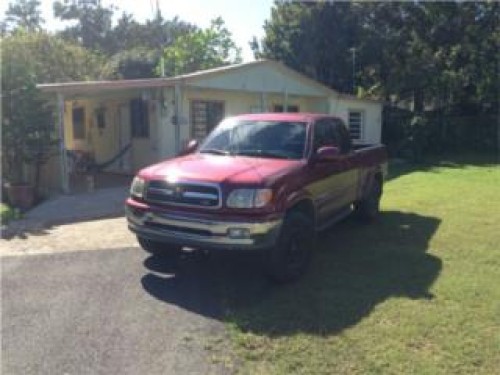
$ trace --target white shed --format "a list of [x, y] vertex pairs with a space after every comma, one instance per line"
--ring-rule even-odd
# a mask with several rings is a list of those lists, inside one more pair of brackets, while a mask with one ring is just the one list
[[252, 62], [227, 66], [169, 78], [42, 84], [38, 86], [43, 92], [56, 94], [58, 99], [59, 131], [63, 140], [60, 148], [68, 151], [61, 154], [57, 173], [48, 184], [61, 186], [64, 191], [70, 190], [68, 174], [73, 172], [68, 153], [85, 153], [97, 163], [112, 161], [106, 169], [110, 171], [131, 174], [144, 166], [175, 155], [190, 138], [202, 138], [224, 117], [245, 113], [268, 112], [307, 112], [331, 114], [343, 118], [350, 130], [354, 143], [379, 143], [381, 138], [382, 103], [377, 101], [362, 99], [335, 91], [277, 62], [269, 60], [260, 60]]

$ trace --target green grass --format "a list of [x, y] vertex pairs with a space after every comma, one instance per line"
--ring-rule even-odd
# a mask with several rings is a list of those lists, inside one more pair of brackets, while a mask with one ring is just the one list
[[500, 167], [477, 160], [470, 164], [463, 160], [459, 162], [427, 165], [416, 168], [399, 164], [393, 171], [393, 177], [386, 183], [382, 204], [382, 213], [376, 224], [362, 225], [351, 219], [336, 226], [320, 237], [314, 260], [308, 273], [300, 282], [288, 286], [235, 291], [242, 296], [227, 301], [227, 319], [235, 356], [241, 373], [256, 374], [481, 374], [500, 374]]

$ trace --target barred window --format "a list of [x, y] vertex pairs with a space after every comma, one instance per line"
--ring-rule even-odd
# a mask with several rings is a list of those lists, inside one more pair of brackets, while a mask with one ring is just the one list
[[364, 111], [352, 110], [354, 111], [349, 111], [349, 115], [348, 120], [349, 130], [351, 139], [355, 140], [359, 140], [363, 138], [364, 128]]
[[[287, 112], [290, 113], [298, 113], [299, 111], [299, 106], [297, 105], [287, 105]], [[278, 113], [284, 112], [284, 105], [280, 104], [275, 104], [273, 107], [273, 112]]]
[[191, 113], [192, 133], [192, 137], [199, 140], [205, 138], [208, 134], [224, 117], [224, 102], [220, 101], [207, 101], [195, 100], [191, 102]]

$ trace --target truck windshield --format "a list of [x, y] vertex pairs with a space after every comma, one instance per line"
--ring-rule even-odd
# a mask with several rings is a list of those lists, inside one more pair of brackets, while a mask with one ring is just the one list
[[299, 159], [303, 158], [306, 140], [306, 122], [271, 121], [227, 120], [219, 125], [207, 138], [199, 149], [199, 153], [209, 153], [221, 155], [242, 155], [254, 157], [260, 157], [290, 159]]

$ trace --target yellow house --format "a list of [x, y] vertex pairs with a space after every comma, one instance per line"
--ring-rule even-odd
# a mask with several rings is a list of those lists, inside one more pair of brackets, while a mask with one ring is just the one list
[[71, 190], [69, 177], [78, 167], [81, 160], [90, 159], [102, 170], [115, 173], [132, 174], [144, 166], [176, 155], [191, 138], [202, 139], [222, 118], [243, 113], [260, 112], [308, 112], [332, 114], [343, 118], [349, 127], [354, 142], [379, 143], [381, 136], [381, 120], [382, 104], [377, 101], [361, 99], [335, 91], [277, 62], [269, 60], [260, 60], [252, 62], [222, 67], [169, 78], [43, 84], [37, 85], [43, 92], [57, 96], [59, 121], [58, 130], [62, 141], [60, 157], [55, 164], [57, 175], [47, 173], [49, 186], [59, 186], [65, 193]]

